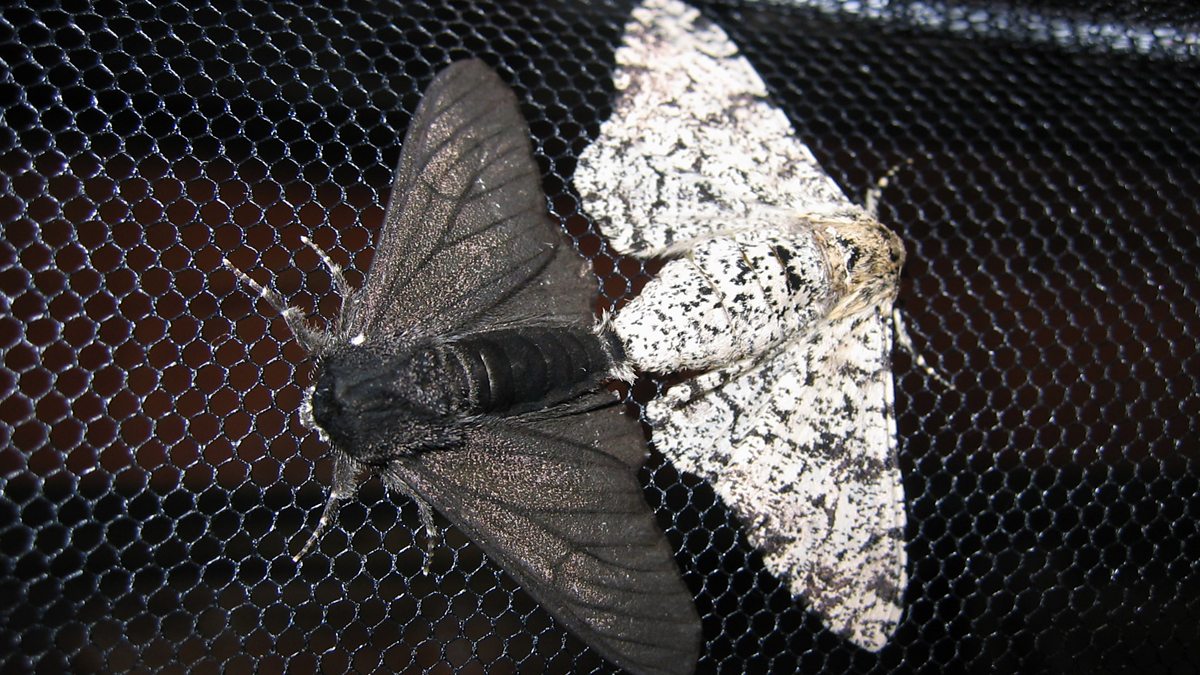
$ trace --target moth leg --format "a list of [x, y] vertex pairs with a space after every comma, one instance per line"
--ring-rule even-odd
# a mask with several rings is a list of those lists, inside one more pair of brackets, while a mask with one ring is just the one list
[[333, 483], [321, 516], [315, 529], [299, 552], [293, 556], [293, 561], [298, 562], [317, 542], [323, 534], [337, 519], [338, 510], [343, 502], [351, 498], [357, 490], [358, 465], [341, 453], [337, 453], [335, 457]]
[[429, 503], [408, 484], [400, 474], [394, 472], [387, 481], [388, 486], [396, 489], [411, 500], [417, 507], [425, 534], [424, 559], [421, 572], [426, 575], [430, 574], [431, 562], [433, 557], [435, 541], [438, 534], [435, 523], [433, 510]]
[[293, 561], [298, 562], [317, 542], [321, 536], [336, 519], [337, 515], [337, 510], [342, 502], [345, 498], [333, 492], [331, 492], [323, 510], [321, 516], [315, 529], [299, 552], [293, 556]]
[[287, 306], [280, 295], [273, 289], [263, 286], [236, 267], [226, 258], [222, 258], [223, 265], [229, 269], [244, 283], [251, 287], [263, 299], [280, 313], [297, 340], [305, 350], [311, 353], [318, 350], [328, 340], [323, 332], [308, 325], [300, 309]]
[[878, 209], [883, 190], [889, 185], [890, 179], [896, 175], [902, 168], [912, 165], [913, 161], [910, 157], [909, 159], [902, 163], [894, 166], [890, 169], [876, 182], [875, 186], [867, 190], [864, 196], [864, 203], [863, 207], [867, 214], [873, 219], [878, 220]]
[[345, 277], [341, 266], [334, 262], [329, 255], [307, 236], [302, 236], [301, 241], [312, 249], [319, 257], [328, 270], [331, 275], [334, 286], [340, 297], [344, 300], [352, 291]]
[[423, 499], [415, 499], [425, 532], [426, 542], [422, 572], [425, 575], [429, 575], [432, 561], [434, 544], [437, 532], [434, 520], [433, 511], [429, 504]]
[[917, 351], [913, 343], [902, 313], [898, 307], [893, 307], [892, 314], [892, 324], [897, 344], [910, 354], [914, 361], [925, 373], [952, 390], [956, 388], [925, 360], [922, 354]]

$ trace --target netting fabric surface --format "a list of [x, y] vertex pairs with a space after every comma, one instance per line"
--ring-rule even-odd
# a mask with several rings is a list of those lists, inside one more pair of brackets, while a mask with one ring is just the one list
[[[6, 672], [182, 672], [212, 667], [231, 672], [608, 672], [612, 668], [565, 631], [452, 528], [435, 547], [430, 575], [421, 574], [424, 543], [415, 506], [371, 483], [302, 563], [290, 559], [314, 524], [330, 477], [324, 446], [296, 415], [312, 370], [280, 319], [220, 266], [223, 255], [320, 319], [337, 315], [329, 276], [299, 237], [309, 235], [362, 283], [408, 120], [432, 74], [454, 59], [483, 57], [515, 88], [529, 123], [552, 212], [596, 271], [600, 309], [629, 299], [657, 268], [613, 255], [581, 209], [570, 182], [576, 160], [611, 110], [613, 57], [630, 3], [422, 2], [8, 2], [0, 10], [0, 299], [0, 669]], [[922, 4], [869, 13], [872, 3], [704, 4], [700, 8], [739, 44], [826, 170], [856, 201], [887, 170], [902, 165], [883, 194], [881, 218], [904, 239], [909, 252], [900, 298], [919, 352], [949, 381], [943, 384], [896, 352], [897, 413], [908, 516], [909, 583], [904, 621], [886, 649], [869, 655], [834, 637], [767, 572], [711, 489], [653, 454], [642, 475], [704, 621], [702, 672], [1198, 672], [1200, 665], [1200, 423], [1197, 296], [1200, 292], [1200, 99], [1196, 12], [1185, 4]], [[642, 378], [630, 398], [645, 403], [662, 385]]]

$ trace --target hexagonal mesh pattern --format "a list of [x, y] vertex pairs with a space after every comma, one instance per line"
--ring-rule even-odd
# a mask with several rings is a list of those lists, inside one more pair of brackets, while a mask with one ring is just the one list
[[[338, 311], [328, 276], [299, 238], [309, 234], [362, 283], [407, 122], [432, 74], [455, 58], [482, 56], [514, 86], [530, 124], [553, 211], [597, 270], [602, 307], [623, 303], [654, 270], [611, 255], [580, 209], [569, 182], [578, 156], [610, 112], [612, 61], [629, 3], [421, 2], [288, 3], [248, 0], [212, 5], [66, 0], [56, 6], [20, 1], [0, 8], [0, 207], [3, 314], [0, 318], [0, 662], [5, 672], [192, 670], [583, 672], [610, 668], [555, 622], [453, 529], [435, 548], [431, 575], [421, 574], [423, 540], [415, 507], [373, 484], [342, 511], [340, 523], [299, 566], [289, 558], [313, 526], [330, 474], [322, 443], [300, 425], [296, 412], [311, 371], [282, 321], [219, 267], [222, 255], [326, 320]], [[911, 159], [885, 192], [881, 215], [910, 248], [901, 297], [920, 351], [953, 383], [947, 388], [897, 353], [897, 408], [909, 516], [907, 614], [893, 642], [876, 656], [858, 651], [829, 634], [768, 574], [710, 488], [652, 457], [643, 476], [702, 614], [707, 643], [699, 670], [804, 672], [1190, 672], [1200, 669], [1200, 419], [1197, 297], [1200, 293], [1200, 95], [1193, 9], [1160, 2], [1086, 16], [1087, 5], [908, 5], [870, 16], [868, 3], [823, 2], [806, 8], [723, 4], [703, 7], [742, 46], [817, 157], [849, 194], [858, 196], [884, 172]], [[919, 6], [968, 19], [930, 22]], [[643, 402], [659, 387], [647, 379], [632, 389]]]

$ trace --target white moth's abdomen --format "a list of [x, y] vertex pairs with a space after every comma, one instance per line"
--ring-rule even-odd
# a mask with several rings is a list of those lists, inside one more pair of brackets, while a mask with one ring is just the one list
[[701, 241], [684, 256], [668, 262], [645, 290], [617, 315], [613, 324], [631, 362], [641, 369], [653, 372], [711, 369], [754, 355], [801, 332], [831, 306], [830, 272], [822, 246], [809, 227], [788, 231], [769, 226], [762, 229], [742, 231], [734, 235]]

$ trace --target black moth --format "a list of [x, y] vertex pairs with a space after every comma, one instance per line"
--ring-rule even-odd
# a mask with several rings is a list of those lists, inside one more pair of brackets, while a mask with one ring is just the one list
[[700, 627], [697, 612], [635, 475], [646, 453], [640, 429], [598, 385], [621, 367], [621, 348], [608, 332], [596, 329], [588, 304], [595, 287], [548, 214], [527, 128], [512, 90], [480, 60], [455, 62], [436, 76], [418, 107], [405, 140], [385, 219], [364, 289], [351, 291], [337, 267], [322, 253], [344, 302], [330, 331], [309, 327], [299, 309], [286, 307], [277, 294], [240, 275], [277, 309], [318, 366], [315, 384], [306, 400], [304, 416], [332, 446], [335, 466], [331, 493], [316, 531], [297, 557], [303, 555], [335, 516], [339, 502], [353, 497], [363, 476], [377, 473], [388, 486], [414, 498], [432, 534], [431, 507], [443, 513], [563, 624], [612, 662], [634, 673], [687, 673], [693, 670], [699, 651]]

